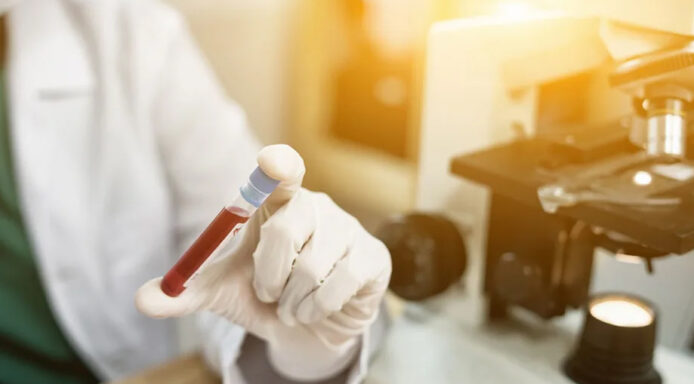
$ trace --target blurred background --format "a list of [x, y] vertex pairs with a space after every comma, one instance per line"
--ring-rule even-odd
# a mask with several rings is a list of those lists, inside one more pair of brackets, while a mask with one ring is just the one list
[[[694, 289], [691, 285], [692, 257], [659, 257], [673, 253], [690, 254], [689, 249], [653, 254], [639, 247], [637, 261], [624, 263], [633, 243], [648, 244], [653, 228], [635, 228], [639, 238], [612, 236], [598, 219], [596, 224], [579, 215], [558, 224], [546, 215], [515, 206], [502, 198], [515, 183], [483, 189], [481, 178], [469, 177], [477, 159], [460, 156], [517, 139], [561, 136], [562, 150], [575, 154], [612, 152], [613, 132], [624, 133], [624, 129], [601, 131], [572, 130], [579, 126], [605, 125], [632, 114], [632, 107], [645, 100], [609, 86], [608, 77], [618, 59], [611, 41], [632, 55], [633, 41], [611, 38], [643, 34], [649, 43], [662, 40], [667, 48], [689, 43], [694, 35], [694, 2], [687, 0], [650, 1], [646, 0], [526, 0], [167, 0], [184, 14], [193, 33], [231, 97], [243, 106], [252, 126], [265, 144], [285, 142], [297, 148], [307, 162], [306, 187], [325, 192], [382, 238], [391, 241], [395, 272], [391, 288], [411, 303], [390, 299], [391, 313], [409, 313], [415, 322], [397, 330], [386, 348], [386, 357], [375, 368], [372, 382], [416, 382], [416, 375], [397, 381], [387, 379], [396, 371], [408, 372], [405, 361], [392, 357], [411, 343], [433, 341], [445, 353], [469, 356], [453, 361], [449, 355], [430, 361], [444, 372], [449, 365], [467, 361], [464, 372], [483, 364], [535, 366], [551, 379], [573, 341], [554, 344], [532, 326], [522, 330], [520, 339], [496, 328], [489, 334], [461, 330], [459, 324], [484, 324], [496, 315], [494, 300], [524, 308], [555, 325], [578, 331], [585, 314], [578, 310], [589, 292], [626, 291], [655, 302], [659, 309], [659, 342], [689, 357], [694, 349]], [[547, 283], [552, 270], [570, 247], [566, 243], [586, 220], [594, 233], [576, 241], [576, 251], [593, 262], [589, 265], [572, 265], [580, 274], [576, 292]], [[628, 33], [606, 30], [596, 17], [617, 21], [616, 26], [635, 25]], [[649, 222], [625, 212], [612, 218], [620, 230], [625, 222]], [[485, 382], [514, 378], [520, 382], [537, 383], [537, 376], [500, 375]], [[529, 358], [550, 359], [550, 365], [531, 365]], [[580, 137], [606, 137], [599, 143], [584, 143]], [[399, 222], [394, 217], [415, 212], [425, 213]], [[686, 227], [677, 236], [690, 232], [690, 219], [676, 219]], [[183, 330], [184, 345], [193, 346], [196, 340]], [[557, 10], [571, 13], [565, 18], [548, 17]], [[512, 351], [520, 361], [498, 360]], [[534, 153], [528, 150], [512, 158], [511, 163]], [[476, 165], [485, 168], [494, 159], [482, 158]], [[522, 357], [528, 343], [538, 347]], [[562, 158], [551, 148], [552, 161]], [[689, 358], [674, 365], [693, 365]], [[694, 215], [688, 206], [678, 212]], [[571, 135], [563, 131], [559, 127], [571, 126]], [[438, 242], [454, 245], [441, 250]], [[538, 200], [534, 189], [529, 198]], [[663, 228], [672, 221], [667, 215]], [[415, 324], [428, 323], [426, 330]]]
[[287, 142], [298, 148], [308, 165], [306, 183], [309, 188], [325, 191], [368, 222], [380, 216], [412, 209], [414, 197], [424, 52], [428, 28], [433, 22], [467, 13], [483, 12], [489, 5], [487, 1], [422, 0], [347, 0], [343, 1], [267, 0], [167, 0], [184, 13], [196, 38], [231, 96], [245, 108], [251, 124], [265, 143]]

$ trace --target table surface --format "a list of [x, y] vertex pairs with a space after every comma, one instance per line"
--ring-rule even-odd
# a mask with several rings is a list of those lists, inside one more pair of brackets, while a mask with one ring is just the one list
[[[382, 349], [372, 363], [366, 384], [465, 383], [564, 384], [574, 384], [562, 372], [560, 368], [563, 361], [573, 348], [575, 336], [562, 325], [538, 321], [534, 322], [509, 321], [501, 324], [477, 326], [465, 325], [448, 314], [432, 311], [425, 307], [408, 304], [404, 315], [394, 320]], [[667, 384], [692, 384], [694, 376], [694, 357], [665, 348], [657, 348], [655, 364]]]
[[[553, 144], [545, 141], [535, 140], [520, 140], [454, 158], [450, 164], [451, 172], [463, 178], [488, 186], [493, 186], [494, 192], [540, 207], [536, 190], [541, 186], [556, 181], [541, 171], [541, 165], [546, 163], [552, 152]], [[558, 214], [564, 215], [612, 230], [642, 241], [653, 248], [668, 252], [682, 254], [694, 248], [694, 196], [690, 191], [681, 196], [686, 204], [673, 208], [646, 209], [632, 208], [602, 203], [586, 203], [571, 207], [560, 208]]]
[[113, 382], [112, 384], [221, 384], [221, 379], [208, 368], [200, 354], [194, 354], [181, 357], [154, 368], [141, 373], [132, 377], [122, 380]]
[[[418, 384], [422, 383], [453, 384], [468, 383], [561, 384], [573, 384], [562, 373], [559, 367], [572, 348], [575, 337], [565, 329], [552, 323], [531, 323], [512, 321], [496, 325], [473, 326], [465, 325], [450, 315], [451, 311], [440, 311], [416, 304], [407, 304], [403, 314], [393, 319], [391, 327], [379, 352], [373, 360], [365, 384]], [[114, 383], [116, 384], [219, 384], [220, 380], [207, 368], [200, 355], [191, 355], [180, 358], [131, 378]], [[694, 377], [694, 356], [689, 356], [664, 348], [658, 348], [656, 355], [656, 366], [667, 384], [691, 384]]]

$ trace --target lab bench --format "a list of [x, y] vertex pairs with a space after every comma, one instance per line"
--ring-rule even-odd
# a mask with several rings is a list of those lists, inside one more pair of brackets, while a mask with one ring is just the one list
[[[382, 347], [372, 362], [364, 384], [477, 383], [552, 384], [573, 384], [563, 374], [560, 368], [563, 360], [569, 353], [575, 342], [575, 335], [564, 327], [552, 322], [531, 322], [510, 320], [505, 322], [483, 325], [468, 325], [456, 317], [466, 309], [455, 293], [449, 293], [439, 300], [446, 307], [406, 303], [401, 314], [392, 319], [391, 325]], [[217, 384], [221, 381], [206, 366], [200, 355], [189, 355], [115, 384]], [[655, 364], [667, 384], [691, 384], [694, 377], [694, 358], [660, 346], [656, 351]]]
[[[393, 321], [382, 348], [372, 363], [365, 384], [466, 383], [575, 384], [562, 373], [561, 365], [574, 346], [576, 336], [565, 318], [558, 321], [541, 321], [537, 318], [513, 319], [492, 324], [472, 325], [465, 318], [464, 312], [469, 310], [457, 294], [444, 293], [445, 308], [439, 307], [432, 309], [431, 305], [407, 304], [403, 314]], [[694, 377], [694, 357], [659, 346], [656, 351], [655, 364], [666, 384], [691, 384]]]
[[221, 384], [221, 381], [217, 375], [208, 368], [200, 354], [193, 354], [178, 358], [126, 379], [113, 382], [110, 384]]

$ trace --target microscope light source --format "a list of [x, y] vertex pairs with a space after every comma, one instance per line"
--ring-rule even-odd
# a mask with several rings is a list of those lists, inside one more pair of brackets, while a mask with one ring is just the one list
[[576, 347], [564, 364], [564, 372], [578, 384], [662, 384], [662, 379], [653, 365], [656, 336], [656, 313], [652, 305], [642, 299], [631, 295], [619, 293], [607, 293], [594, 296], [588, 302], [583, 326]]
[[592, 316], [599, 320], [612, 325], [620, 327], [645, 327], [652, 323], [654, 319], [654, 315], [651, 309], [642, 303], [628, 297], [612, 296], [602, 299], [594, 300], [590, 305], [589, 311]]

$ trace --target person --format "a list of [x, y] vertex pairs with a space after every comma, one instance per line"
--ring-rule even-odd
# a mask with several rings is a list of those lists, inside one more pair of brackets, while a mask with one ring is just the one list
[[[181, 17], [158, 0], [1, 0], [3, 49], [0, 126], [0, 308], [0, 383], [81, 383], [120, 378], [175, 356], [174, 322], [155, 319], [197, 314], [206, 360], [230, 383], [239, 361], [251, 361], [280, 380], [320, 380], [353, 371], [352, 380], [363, 378], [366, 355], [373, 344], [371, 327], [390, 278], [390, 259], [386, 248], [325, 195], [300, 188], [305, 168], [300, 156], [287, 145], [260, 147], [246, 123], [241, 109], [227, 98], [191, 38]], [[165, 273], [245, 180], [257, 162], [268, 175], [281, 181], [280, 185], [232, 243], [221, 260], [204, 270], [178, 298], [162, 294], [157, 276]], [[248, 381], [265, 382], [269, 380], [246, 375]]]

